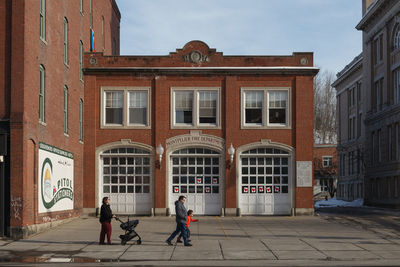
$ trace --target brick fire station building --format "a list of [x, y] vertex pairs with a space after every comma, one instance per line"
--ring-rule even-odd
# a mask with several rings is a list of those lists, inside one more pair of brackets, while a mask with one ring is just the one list
[[111, 196], [113, 213], [122, 214], [147, 214], [166, 215], [174, 213], [174, 203], [179, 195], [186, 195], [188, 208], [200, 215], [270, 215], [313, 214], [313, 78], [319, 70], [313, 66], [313, 53], [294, 53], [289, 56], [226, 56], [200, 41], [192, 41], [166, 56], [106, 56], [101, 53], [86, 53], [84, 60], [85, 101], [84, 106], [84, 184], [83, 205], [85, 213], [94, 213], [101, 205], [103, 196]]

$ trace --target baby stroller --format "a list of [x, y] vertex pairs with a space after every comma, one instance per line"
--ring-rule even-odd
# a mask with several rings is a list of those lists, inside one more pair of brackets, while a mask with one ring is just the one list
[[129, 215], [128, 217], [128, 221], [126, 222], [124, 222], [117, 217], [115, 219], [121, 222], [120, 227], [121, 229], [125, 231], [125, 234], [119, 236], [121, 240], [121, 245], [124, 245], [129, 241], [135, 237], [138, 237], [138, 240], [136, 242], [139, 246], [141, 243], [141, 238], [134, 229], [137, 225], [139, 222], [139, 220], [129, 220]]

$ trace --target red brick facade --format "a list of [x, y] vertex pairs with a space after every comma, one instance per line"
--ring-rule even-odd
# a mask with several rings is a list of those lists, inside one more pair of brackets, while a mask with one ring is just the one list
[[[99, 0], [91, 9], [89, 0], [84, 0], [82, 11], [80, 7], [80, 1], [45, 1], [45, 39], [41, 38], [39, 19], [41, 0], [19, 1], [4, 0], [0, 3], [0, 120], [10, 122], [10, 157], [12, 157], [10, 169], [10, 217], [8, 234], [17, 237], [23, 236], [35, 231], [31, 226], [76, 216], [82, 212], [83, 204], [83, 153], [84, 145], [79, 139], [79, 111], [80, 99], [84, 100], [84, 82], [80, 80], [80, 40], [84, 51], [89, 51], [90, 37], [89, 33], [91, 16], [93, 20], [93, 28], [96, 34], [96, 49], [106, 54], [119, 53], [119, 27], [120, 13], [114, 0]], [[46, 213], [38, 213], [38, 147], [40, 141], [70, 152], [74, 154], [74, 210]], [[40, 64], [45, 68], [45, 123], [39, 123], [39, 92], [40, 88], [39, 69]], [[68, 134], [64, 134], [64, 86], [68, 86]], [[64, 64], [64, 18], [68, 19], [68, 64]], [[104, 50], [102, 46], [102, 16], [104, 20]]]
[[[167, 140], [174, 137], [188, 135], [196, 131], [202, 131], [196, 134], [212, 136], [223, 140], [226, 166], [229, 158], [228, 149], [231, 142], [238, 152], [241, 147], [254, 143], [259, 143], [261, 147], [277, 143], [292, 149], [293, 197], [292, 212], [301, 213], [311, 213], [313, 206], [313, 191], [312, 184], [304, 187], [296, 186], [296, 162], [302, 161], [313, 162], [313, 79], [318, 70], [313, 67], [313, 53], [295, 53], [291, 56], [225, 56], [200, 41], [191, 41], [182, 48], [166, 56], [105, 56], [100, 53], [85, 54], [85, 149], [84, 160], [85, 164], [84, 207], [93, 209], [99, 207], [101, 193], [98, 188], [100, 174], [98, 149], [110, 143], [132, 143], [146, 145], [153, 149], [154, 158], [156, 158], [155, 149], [159, 143], [166, 149], [159, 169], [152, 165], [154, 181], [154, 207], [156, 213], [169, 207], [168, 200], [169, 189], [168, 180], [168, 147]], [[109, 129], [102, 127], [102, 88], [143, 87], [150, 88], [150, 127], [143, 129], [126, 129], [116, 127]], [[198, 88], [220, 88], [220, 122], [218, 127], [191, 127], [180, 129], [171, 125], [171, 88]], [[247, 128], [242, 126], [241, 88], [289, 88], [290, 101], [289, 112], [290, 123], [288, 127]], [[241, 156], [236, 151], [231, 168], [223, 168], [224, 184], [223, 209], [228, 213], [235, 213], [238, 207], [238, 160]], [[191, 59], [193, 52], [201, 54]]]

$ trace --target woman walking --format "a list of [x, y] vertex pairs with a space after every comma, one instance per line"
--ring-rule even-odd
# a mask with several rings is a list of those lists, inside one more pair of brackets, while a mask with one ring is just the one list
[[99, 245], [104, 245], [105, 236], [107, 233], [107, 242], [110, 246], [111, 244], [111, 234], [112, 230], [111, 223], [111, 219], [116, 217], [117, 216], [113, 215], [110, 207], [110, 200], [108, 197], [104, 197], [102, 203], [103, 201], [103, 203], [101, 207], [100, 217], [101, 229]]

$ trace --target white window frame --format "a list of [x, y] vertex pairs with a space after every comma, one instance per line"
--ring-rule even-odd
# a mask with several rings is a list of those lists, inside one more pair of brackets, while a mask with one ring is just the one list
[[[241, 87], [241, 129], [258, 129], [262, 128], [275, 129], [291, 129], [291, 105], [292, 107], [291, 98], [291, 87]], [[246, 123], [245, 119], [245, 92], [256, 92], [261, 90], [263, 93], [262, 119], [262, 124]], [[269, 123], [269, 93], [277, 91], [287, 91], [286, 112], [286, 124], [274, 123]]]
[[83, 100], [84, 99], [80, 98], [79, 105], [79, 141], [82, 142], [83, 142], [83, 109], [84, 105]]
[[64, 42], [63, 40], [64, 48], [64, 64], [68, 66], [69, 65], [68, 48], [68, 33], [69, 29], [68, 20], [65, 16], [64, 18], [64, 22], [63, 27], [64, 27], [63, 31], [64, 35]]
[[[146, 127], [150, 125], [148, 123], [150, 119], [149, 116], [150, 109], [149, 111], [150, 100], [149, 96], [150, 94], [150, 90], [148, 89], [130, 89], [126, 91], [127, 103], [126, 108], [126, 112], [127, 124], [130, 128], [130, 126], [137, 127]], [[130, 105], [129, 107], [130, 99], [130, 92], [146, 92], [147, 96], [146, 103], [146, 121], [144, 124], [134, 123], [130, 123], [129, 120], [130, 120], [129, 115], [129, 111]]]
[[[100, 106], [101, 110], [100, 119], [100, 128], [103, 129], [151, 129], [151, 87], [131, 87], [105, 86], [101, 88], [101, 99]], [[129, 91], [147, 91], [147, 124], [129, 124]], [[123, 115], [122, 124], [106, 124], [105, 121], [106, 117], [105, 116], [106, 99], [105, 94], [111, 91], [123, 91]]]
[[67, 135], [68, 135], [68, 103], [69, 93], [68, 88], [65, 84], [64, 87], [64, 102], [63, 106], [64, 118], [64, 134]]
[[40, 77], [39, 86], [39, 122], [43, 124], [45, 124], [46, 120], [45, 119], [45, 104], [46, 100], [45, 83], [46, 74], [45, 73], [45, 69], [43, 65], [40, 65], [39, 68], [39, 79]]
[[83, 81], [83, 76], [84, 78], [83, 73], [83, 42], [81, 39], [79, 45], [79, 65], [80, 69], [79, 72], [80, 81], [84, 82]]
[[[170, 115], [171, 129], [221, 129], [221, 121], [220, 117], [221, 111], [221, 87], [171, 87], [170, 92], [170, 101], [171, 99], [170, 108]], [[177, 91], [193, 92], [192, 119], [192, 124], [180, 123], [176, 123], [175, 112], [175, 92], [179, 92]], [[199, 122], [200, 117], [199, 106], [199, 93], [204, 91], [211, 91], [217, 93], [216, 120], [216, 124], [204, 123]]]
[[325, 168], [330, 167], [332, 167], [333, 163], [333, 157], [331, 156], [322, 156], [323, 167]]
[[44, 41], [45, 43], [46, 37], [46, 0], [40, 0], [40, 39]]

